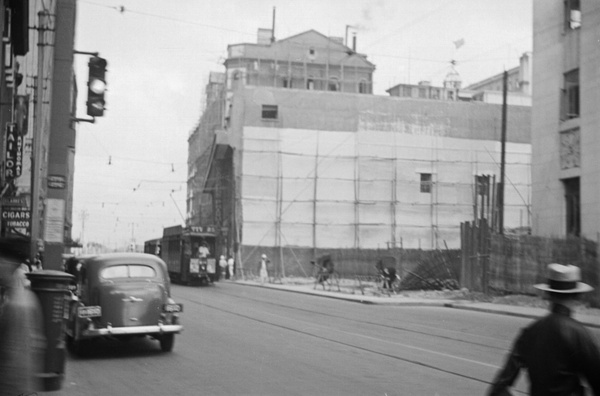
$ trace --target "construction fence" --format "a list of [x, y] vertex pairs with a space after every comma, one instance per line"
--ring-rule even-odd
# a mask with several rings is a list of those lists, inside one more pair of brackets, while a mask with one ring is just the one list
[[598, 258], [598, 243], [580, 237], [550, 238], [528, 235], [502, 235], [492, 232], [485, 221], [481, 220], [477, 222], [466, 222], [461, 225], [462, 235], [462, 244], [460, 280], [461, 286], [476, 291], [487, 293], [499, 293], [536, 294], [540, 293], [533, 286], [547, 281], [547, 265], [551, 263], [571, 264], [580, 267], [583, 281], [594, 287], [595, 291], [585, 296], [586, 301], [594, 306], [600, 306], [600, 280]]
[[328, 253], [332, 257], [337, 275], [341, 278], [352, 279], [359, 277], [369, 277], [375, 279], [379, 276], [375, 265], [381, 259], [385, 266], [390, 266], [396, 269], [396, 273], [401, 277], [401, 288], [405, 290], [440, 289], [455, 289], [459, 287], [460, 271], [460, 250], [430, 250], [394, 248], [390, 249], [321, 249], [315, 250], [303, 247], [267, 248], [260, 246], [243, 246], [241, 254], [243, 258], [241, 265], [244, 275], [252, 276], [258, 273], [259, 265], [262, 254], [266, 254], [270, 261], [269, 268], [270, 276], [276, 279], [287, 277], [310, 277], [314, 275], [314, 267], [310, 262]]

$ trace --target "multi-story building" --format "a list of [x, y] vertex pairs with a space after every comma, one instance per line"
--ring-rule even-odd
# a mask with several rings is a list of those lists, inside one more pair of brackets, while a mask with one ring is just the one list
[[2, 214], [0, 222], [1, 237], [23, 242], [28, 245], [32, 258], [39, 252], [43, 252], [46, 268], [60, 269], [65, 245], [71, 241], [75, 132], [73, 118], [75, 114], [76, 88], [73, 69], [75, 16], [75, 0], [12, 0], [1, 3], [0, 10], [6, 18], [2, 18], [3, 44], [1, 48], [0, 85], [1, 98], [0, 123], [2, 172], [0, 176], [0, 203]]
[[[451, 69], [446, 76], [442, 87], [432, 86], [429, 81], [422, 81], [417, 84], [398, 84], [386, 90], [391, 96], [407, 97], [436, 100], [465, 101], [478, 101], [499, 104], [503, 103], [503, 73], [498, 74], [462, 88], [461, 79], [453, 63]], [[519, 66], [507, 71], [507, 105], [531, 106], [531, 53], [525, 53], [521, 56]]]
[[[292, 88], [277, 77], [278, 63], [265, 57], [259, 63], [272, 72], [269, 78], [254, 76], [254, 61], [227, 59], [225, 81], [214, 79], [209, 85], [206, 111], [189, 140], [190, 145], [207, 144], [203, 147], [189, 147], [190, 178], [188, 186], [190, 225], [214, 223], [221, 238], [217, 253], [241, 252], [241, 260], [259, 250], [279, 247], [279, 261], [294, 261], [282, 247], [317, 249], [375, 248], [390, 246], [416, 248], [458, 247], [460, 243], [460, 223], [479, 215], [476, 201], [488, 201], [485, 211], [491, 210], [491, 197], [477, 187], [480, 180], [499, 179], [501, 146], [501, 104], [364, 95], [359, 87], [364, 77], [355, 72], [353, 82], [333, 86], [323, 83], [331, 80], [331, 70], [339, 70], [326, 62], [322, 64], [324, 79], [319, 83], [309, 83], [308, 70], [292, 78]], [[509, 112], [506, 163], [507, 182], [504, 217], [506, 229], [529, 226], [530, 168], [530, 109], [526, 106], [512, 106]], [[324, 45], [327, 38], [313, 31], [282, 40], [301, 44], [310, 50], [301, 53], [311, 56], [310, 48], [329, 48], [337, 44]], [[212, 208], [204, 212], [194, 199], [198, 196]], [[230, 57], [246, 55], [230, 46]], [[215, 86], [221, 86], [224, 97], [212, 93]], [[220, 127], [215, 121], [221, 113], [224, 118]], [[339, 50], [344, 53], [352, 50], [339, 44]], [[453, 79], [453, 89], [459, 88], [459, 80]], [[325, 59], [344, 59], [342, 54]]]
[[536, 0], [534, 4], [534, 44], [532, 134], [532, 190], [533, 234], [545, 236], [579, 235], [596, 241], [600, 230], [600, 163], [596, 160], [600, 149], [600, 138], [597, 133], [600, 128], [600, 92], [597, 88], [600, 83], [600, 52], [597, 47], [600, 34], [600, 3], [594, 0], [568, 0], [560, 2]]
[[[227, 220], [218, 230], [229, 230], [228, 241], [233, 241], [233, 217], [229, 216], [234, 211], [223, 209], [222, 189], [207, 189], [207, 176], [212, 163], [228, 153], [229, 140], [234, 138], [228, 131], [231, 127], [231, 115], [234, 90], [245, 85], [283, 88], [293, 90], [333, 91], [372, 94], [374, 65], [367, 60], [365, 56], [356, 52], [356, 40], [351, 47], [344, 44], [342, 38], [325, 36], [313, 30], [280, 40], [275, 40], [272, 29], [258, 29], [257, 43], [245, 43], [229, 45], [225, 73], [211, 73], [206, 89], [206, 106], [200, 121], [188, 138], [188, 174], [187, 225], [203, 225], [223, 222], [222, 212]], [[219, 250], [226, 249], [227, 243], [220, 243]]]

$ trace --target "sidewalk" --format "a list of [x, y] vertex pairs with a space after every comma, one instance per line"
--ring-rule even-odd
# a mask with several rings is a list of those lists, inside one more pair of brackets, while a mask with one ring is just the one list
[[[247, 280], [224, 281], [226, 282], [245, 286], [262, 287], [290, 292], [294, 292], [366, 304], [405, 306], [422, 306], [443, 307], [468, 310], [535, 319], [546, 315], [548, 311], [543, 308], [511, 305], [442, 298], [424, 298], [393, 294], [389, 296], [385, 294], [374, 295], [367, 293], [363, 295], [359, 289], [340, 284], [340, 292], [336, 285], [326, 285], [325, 290], [320, 284], [315, 288], [314, 281], [308, 279], [303, 281], [298, 280], [290, 282], [284, 280], [279, 283], [266, 283], [262, 285], [259, 281]], [[574, 318], [588, 327], [600, 328], [600, 315], [588, 315], [575, 313]]]

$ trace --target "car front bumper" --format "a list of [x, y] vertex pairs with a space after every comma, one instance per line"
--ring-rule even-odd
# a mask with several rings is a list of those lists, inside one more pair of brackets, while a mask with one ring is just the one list
[[148, 334], [156, 335], [172, 333], [180, 333], [183, 329], [183, 325], [153, 325], [149, 326], [114, 327], [97, 328], [81, 330], [80, 338], [91, 338], [101, 336], [126, 335], [150, 335]]

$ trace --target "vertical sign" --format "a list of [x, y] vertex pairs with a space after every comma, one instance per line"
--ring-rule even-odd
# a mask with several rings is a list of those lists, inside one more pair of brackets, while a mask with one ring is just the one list
[[44, 240], [49, 243], [64, 243], [64, 227], [65, 205], [65, 201], [61, 199], [52, 199], [48, 198], [45, 210], [45, 219]]
[[28, 118], [29, 96], [27, 95], [16, 95], [14, 114], [15, 112], [15, 121], [17, 132], [20, 136], [26, 136], [28, 133]]
[[15, 124], [11, 123], [7, 123], [6, 128], [6, 138], [5, 173], [5, 178], [9, 180], [15, 179], [21, 175], [23, 158], [23, 138], [18, 132]]

